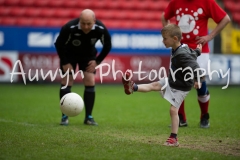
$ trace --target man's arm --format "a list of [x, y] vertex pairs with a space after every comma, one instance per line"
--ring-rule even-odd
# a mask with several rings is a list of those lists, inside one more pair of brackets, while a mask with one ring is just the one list
[[165, 19], [164, 15], [164, 11], [161, 16], [161, 20], [163, 27], [169, 24], [170, 22], [170, 21]]
[[67, 64], [69, 63], [67, 59], [67, 55], [66, 57], [67, 52], [65, 46], [67, 43], [70, 37], [69, 37], [70, 35], [66, 27], [64, 25], [61, 29], [61, 30], [58, 37], [57, 38], [55, 44], [54, 42], [55, 46], [55, 47], [59, 56], [59, 57], [61, 60], [63, 64]]
[[201, 44], [203, 45], [211, 40], [224, 29], [227, 24], [231, 21], [229, 16], [227, 15], [219, 22], [221, 23], [218, 23], [216, 27], [211, 31], [211, 33], [205, 36], [199, 37], [196, 38], [197, 42], [197, 44]]
[[104, 32], [101, 38], [101, 41], [103, 45], [103, 47], [100, 53], [97, 57], [96, 60], [97, 64], [99, 64], [103, 61], [110, 51], [112, 47], [111, 38], [111, 37], [107, 29], [105, 28]]

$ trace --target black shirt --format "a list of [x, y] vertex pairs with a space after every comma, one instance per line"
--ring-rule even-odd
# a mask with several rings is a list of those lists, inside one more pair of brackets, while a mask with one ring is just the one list
[[[79, 21], [79, 18], [77, 18], [72, 20], [67, 23], [62, 27], [58, 37], [57, 38], [55, 44], [56, 49], [60, 59], [61, 59], [62, 64], [66, 64], [72, 62], [73, 60], [75, 61], [79, 61], [87, 59], [87, 60], [92, 59], [90, 60], [95, 59], [98, 65], [99, 64], [100, 64], [108, 54], [110, 52], [112, 44], [111, 43], [111, 38], [109, 33], [107, 29], [101, 21], [97, 20], [96, 21], [96, 22], [93, 26], [91, 31], [87, 34], [84, 33], [81, 29]], [[97, 57], [97, 51], [95, 47], [95, 45], [98, 40], [100, 40], [103, 45], [103, 47], [99, 55]]]

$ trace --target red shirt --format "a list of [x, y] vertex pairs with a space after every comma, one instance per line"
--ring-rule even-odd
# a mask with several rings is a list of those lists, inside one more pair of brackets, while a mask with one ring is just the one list
[[[176, 24], [181, 28], [183, 37], [182, 39], [182, 43], [188, 44], [189, 47], [195, 49], [197, 45], [196, 42], [196, 37], [199, 36], [203, 36], [208, 35], [208, 19], [211, 18], [216, 22], [214, 23], [218, 23], [226, 16], [226, 12], [213, 0], [171, 0], [168, 6], [165, 10], [164, 15], [165, 19], [168, 20], [175, 16], [176, 20]], [[203, 53], [209, 53], [209, 47], [207, 42], [203, 47], [202, 50]]]

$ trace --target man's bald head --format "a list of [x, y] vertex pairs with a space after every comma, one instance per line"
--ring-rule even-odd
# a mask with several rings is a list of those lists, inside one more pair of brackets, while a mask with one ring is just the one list
[[86, 9], [82, 11], [79, 18], [80, 24], [82, 31], [86, 34], [90, 32], [92, 28], [95, 23], [96, 19], [95, 17], [95, 13], [91, 10], [90, 9]]
[[86, 9], [82, 11], [80, 15], [80, 19], [87, 20], [94, 20], [95, 22], [95, 14], [92, 10], [88, 9]]

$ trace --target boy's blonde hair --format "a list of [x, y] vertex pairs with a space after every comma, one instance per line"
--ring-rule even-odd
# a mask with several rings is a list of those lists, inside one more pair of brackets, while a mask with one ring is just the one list
[[169, 24], [164, 27], [163, 28], [161, 31], [162, 34], [167, 34], [171, 37], [172, 37], [176, 36], [180, 42], [182, 38], [182, 33], [180, 27], [178, 25], [174, 24]]

